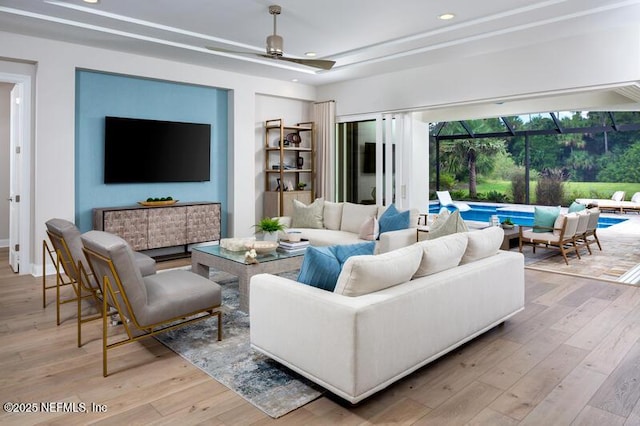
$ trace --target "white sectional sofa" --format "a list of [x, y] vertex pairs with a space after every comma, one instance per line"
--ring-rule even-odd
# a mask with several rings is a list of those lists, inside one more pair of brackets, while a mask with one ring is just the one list
[[[333, 293], [277, 276], [264, 274], [253, 276], [251, 283], [251, 346], [352, 403], [357, 403], [428, 363], [503, 322], [524, 308], [524, 257], [518, 252], [498, 251], [504, 233], [498, 226], [486, 230], [463, 233], [422, 242], [384, 254], [368, 256], [352, 256], [345, 263]], [[459, 257], [462, 243], [464, 253]]]
[[[288, 231], [301, 231], [301, 237], [309, 240], [311, 245], [318, 246], [353, 244], [366, 241], [360, 238], [361, 227], [367, 218], [372, 217], [380, 218], [386, 209], [386, 206], [364, 205], [345, 202], [334, 202], [322, 201], [321, 217], [318, 218], [319, 227], [314, 228], [296, 226], [295, 217], [283, 216], [278, 219], [286, 226]], [[417, 241], [417, 226], [419, 213], [417, 209], [410, 209], [410, 224], [408, 229], [385, 232], [380, 235], [376, 245], [376, 253], [382, 253], [413, 244]]]

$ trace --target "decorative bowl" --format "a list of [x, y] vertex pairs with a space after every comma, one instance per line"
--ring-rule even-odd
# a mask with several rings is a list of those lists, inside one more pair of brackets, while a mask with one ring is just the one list
[[505, 223], [501, 224], [502, 228], [505, 229], [512, 229], [514, 228], [514, 224], [503, 224]]
[[257, 254], [266, 254], [274, 252], [278, 246], [278, 242], [272, 241], [253, 241], [245, 245], [246, 249], [249, 250], [254, 249]]
[[302, 234], [301, 231], [286, 231], [287, 239], [290, 242], [300, 242]]
[[224, 238], [220, 240], [220, 247], [227, 250], [237, 252], [242, 251], [246, 251], [246, 245], [254, 242], [254, 238]]

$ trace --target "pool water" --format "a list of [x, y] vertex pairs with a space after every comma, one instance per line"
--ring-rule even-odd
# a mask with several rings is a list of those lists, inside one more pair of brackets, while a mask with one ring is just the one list
[[[534, 213], [515, 210], [511, 210], [507, 207], [494, 206], [490, 205], [468, 203], [471, 208], [469, 211], [461, 212], [462, 219], [473, 221], [490, 222], [492, 215], [497, 215], [501, 222], [509, 217], [514, 224], [525, 226], [533, 226]], [[608, 217], [604, 217], [601, 215], [598, 222], [598, 228], [605, 228], [626, 221], [626, 218]], [[440, 209], [440, 204], [430, 204], [429, 213], [438, 213]], [[454, 207], [448, 207], [449, 211], [455, 211]]]

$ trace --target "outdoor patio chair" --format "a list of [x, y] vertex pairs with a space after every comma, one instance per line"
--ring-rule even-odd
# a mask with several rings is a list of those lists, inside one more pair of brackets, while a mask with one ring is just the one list
[[[578, 258], [580, 258], [574, 238], [575, 236], [579, 218], [574, 212], [566, 215], [560, 215], [553, 228], [543, 227], [535, 227], [529, 230], [525, 230], [521, 225], [519, 228], [519, 251], [522, 252], [523, 245], [531, 245], [535, 254], [536, 247], [540, 247], [552, 249], [558, 249], [562, 255], [566, 264], [568, 265], [567, 250], [573, 250], [576, 254]], [[534, 232], [535, 228], [545, 232]]]
[[589, 219], [586, 231], [584, 235], [585, 241], [588, 247], [595, 242], [600, 250], [602, 252], [602, 248], [599, 239], [597, 235], [597, 228], [598, 222], [600, 215], [600, 211], [597, 207], [589, 209]]
[[[96, 282], [88, 272], [85, 257], [82, 249], [81, 234], [75, 224], [64, 219], [55, 218], [45, 222], [47, 234], [51, 243], [51, 248], [45, 239], [43, 242], [43, 277], [42, 281], [43, 303], [43, 308], [46, 308], [46, 293], [48, 289], [56, 288], [56, 311], [57, 325], [60, 325], [60, 305], [75, 301], [77, 302], [77, 319], [78, 347], [82, 346], [81, 341], [82, 324], [101, 317], [101, 313], [82, 318], [82, 301], [86, 299], [94, 301], [97, 308], [101, 308], [101, 299], [100, 290]], [[144, 276], [156, 273], [156, 263], [154, 259], [141, 253], [135, 252], [135, 261]], [[45, 269], [47, 254], [54, 264], [56, 276], [56, 285], [47, 286]], [[60, 292], [64, 286], [73, 286], [73, 297], [63, 298]]]
[[[172, 270], [144, 277], [136, 264], [133, 251], [127, 242], [118, 236], [101, 231], [90, 231], [82, 235], [83, 250], [90, 268], [101, 287], [103, 320], [102, 335], [103, 345], [103, 377], [108, 375], [107, 350], [211, 317], [217, 316], [218, 341], [222, 339], [222, 316], [221, 287], [216, 283], [187, 270]], [[119, 315], [126, 336], [109, 340], [107, 313], [111, 308]]]
[[581, 210], [583, 211], [577, 212], [578, 222], [574, 236], [574, 242], [577, 247], [576, 253], [577, 251], [578, 255], [581, 247], [585, 247], [590, 255], [592, 254], [591, 250], [589, 246], [586, 242], [586, 233], [588, 226], [590, 214], [588, 210]]
[[435, 191], [441, 206], [446, 206], [444, 207], [452, 206], [456, 208], [461, 211], [468, 211], [472, 208], [467, 204], [463, 202], [457, 201], [453, 201], [449, 192], [450, 191]]

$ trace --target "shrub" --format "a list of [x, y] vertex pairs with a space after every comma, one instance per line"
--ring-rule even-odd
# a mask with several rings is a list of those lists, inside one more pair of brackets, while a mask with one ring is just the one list
[[500, 203], [505, 203], [509, 201], [507, 195], [503, 193], [493, 190], [489, 191], [486, 195], [486, 200], [488, 201]]
[[453, 190], [457, 182], [454, 175], [449, 173], [441, 173], [440, 176], [440, 188], [443, 190], [449, 190], [449, 191]]
[[450, 191], [451, 196], [453, 200], [469, 199], [469, 195], [467, 191], [461, 190], [453, 190], [455, 191]]
[[566, 174], [564, 170], [560, 169], [548, 169], [540, 173], [540, 174], [536, 188], [536, 203], [540, 205], [561, 205], [564, 201], [564, 182], [566, 179]]
[[524, 169], [520, 168], [511, 173], [511, 185], [513, 200], [514, 203], [521, 204], [525, 204], [526, 200], [526, 184], [525, 173]]

